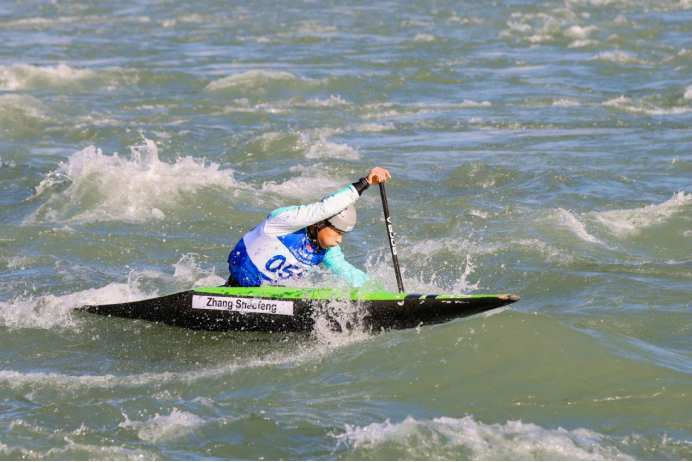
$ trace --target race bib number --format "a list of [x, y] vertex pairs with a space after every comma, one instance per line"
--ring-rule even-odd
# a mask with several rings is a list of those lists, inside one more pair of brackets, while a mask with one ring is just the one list
[[192, 309], [199, 309], [229, 311], [252, 313], [258, 313], [284, 315], [293, 315], [293, 308], [294, 302], [282, 300], [273, 300], [249, 298], [221, 297], [206, 295], [193, 295], [192, 300]]

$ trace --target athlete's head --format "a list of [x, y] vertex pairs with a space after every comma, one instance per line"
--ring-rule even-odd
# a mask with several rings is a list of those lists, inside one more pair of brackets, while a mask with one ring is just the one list
[[320, 246], [325, 250], [340, 244], [344, 235], [353, 229], [357, 221], [357, 215], [355, 207], [351, 205], [339, 213], [329, 218], [325, 221], [317, 224], [318, 233], [317, 238]]
[[345, 233], [335, 228], [325, 221], [317, 224], [317, 240], [321, 248], [328, 249], [335, 246], [340, 244], [342, 242], [342, 238]]

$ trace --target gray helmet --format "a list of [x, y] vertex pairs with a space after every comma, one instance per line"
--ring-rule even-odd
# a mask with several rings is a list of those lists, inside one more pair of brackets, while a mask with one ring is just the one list
[[357, 215], [355, 206], [351, 205], [339, 213], [327, 219], [328, 223], [335, 228], [341, 231], [346, 233], [352, 231], [354, 227], [357, 222]]

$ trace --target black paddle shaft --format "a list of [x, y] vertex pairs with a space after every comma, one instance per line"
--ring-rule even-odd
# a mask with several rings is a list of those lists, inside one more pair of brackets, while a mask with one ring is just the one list
[[387, 230], [392, 256], [399, 292], [403, 293], [405, 292], [398, 259], [391, 218], [388, 205], [384, 183], [380, 182], [379, 184], [385, 220], [385, 225]]

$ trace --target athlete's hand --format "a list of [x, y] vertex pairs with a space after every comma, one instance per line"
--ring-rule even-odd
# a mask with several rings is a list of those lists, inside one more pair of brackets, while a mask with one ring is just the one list
[[383, 168], [379, 167], [375, 167], [369, 172], [365, 180], [370, 184], [386, 183], [389, 178], [390, 180], [391, 176], [389, 171]]

